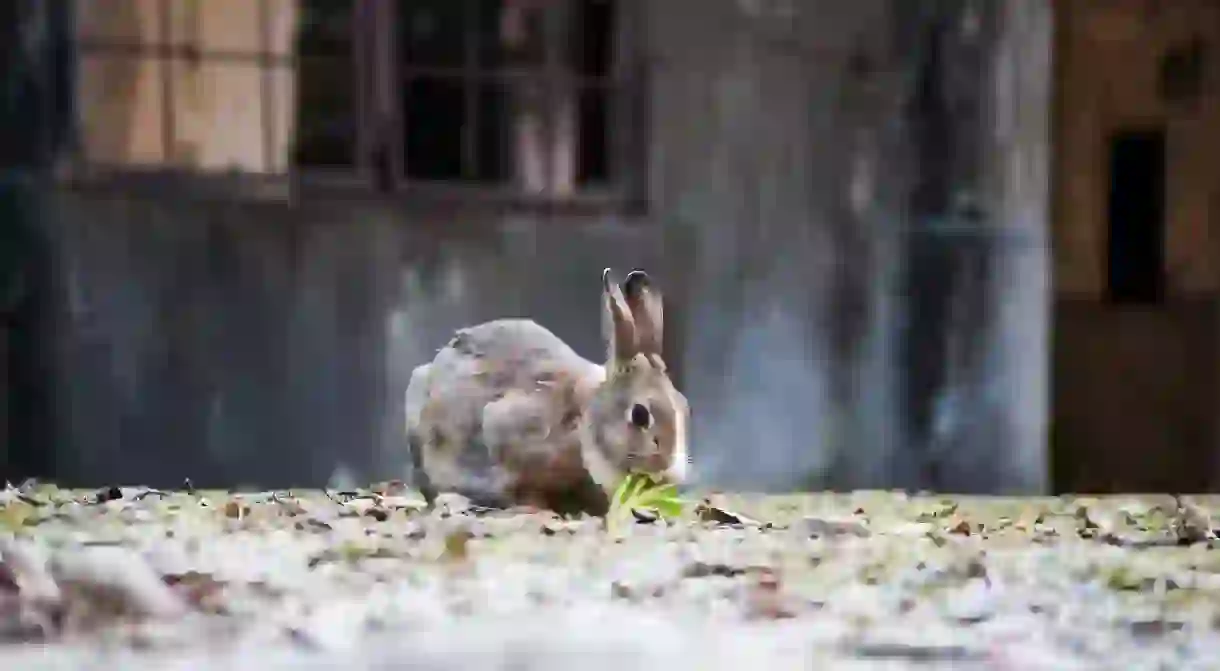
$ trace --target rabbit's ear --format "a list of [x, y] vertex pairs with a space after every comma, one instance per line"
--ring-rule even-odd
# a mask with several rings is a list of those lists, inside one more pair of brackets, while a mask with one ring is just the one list
[[638, 349], [650, 355], [661, 355], [663, 338], [663, 301], [661, 293], [644, 270], [636, 268], [626, 276], [622, 285], [622, 293], [634, 319]]
[[611, 268], [606, 268], [603, 272], [603, 313], [602, 318], [603, 336], [607, 350], [607, 361], [611, 364], [622, 361], [629, 361], [637, 352], [636, 324], [631, 311], [618, 285], [610, 279]]

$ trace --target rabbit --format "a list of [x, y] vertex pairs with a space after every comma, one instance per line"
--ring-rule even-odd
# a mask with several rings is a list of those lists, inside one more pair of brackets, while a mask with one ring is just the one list
[[686, 397], [671, 383], [661, 351], [663, 327], [662, 295], [644, 270], [632, 270], [620, 285], [613, 284], [609, 267], [602, 274], [602, 329], [606, 347], [605, 366], [585, 359], [546, 328], [529, 319], [505, 318], [458, 330], [432, 361], [413, 370], [405, 397], [407, 435], [417, 485], [431, 506], [440, 492], [454, 492], [485, 508], [527, 506], [567, 514], [606, 515], [611, 495], [629, 472], [646, 472], [678, 486], [686, 482], [689, 464], [687, 438], [690, 410]]

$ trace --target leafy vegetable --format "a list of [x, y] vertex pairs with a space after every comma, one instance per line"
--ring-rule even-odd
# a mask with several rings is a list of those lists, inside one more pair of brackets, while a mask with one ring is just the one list
[[644, 473], [631, 473], [626, 476], [615, 491], [607, 518], [611, 526], [631, 517], [632, 511], [650, 511], [663, 518], [674, 518], [681, 517], [685, 508], [685, 503], [680, 497], [676, 486], [652, 475]]

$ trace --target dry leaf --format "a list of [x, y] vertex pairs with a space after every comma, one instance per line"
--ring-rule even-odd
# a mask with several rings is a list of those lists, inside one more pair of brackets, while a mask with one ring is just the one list
[[217, 580], [210, 574], [192, 571], [181, 574], [172, 574], [163, 576], [163, 581], [177, 593], [187, 602], [207, 612], [219, 613], [224, 610], [217, 598], [224, 588], [225, 584]]
[[242, 506], [238, 501], [230, 500], [225, 505], [223, 509], [225, 516], [232, 519], [242, 519], [250, 514], [250, 510], [249, 506]]
[[697, 505], [695, 510], [698, 517], [701, 521], [727, 525], [761, 526], [760, 522], [742, 515], [714, 505], [710, 501], [706, 500]]
[[365, 514], [370, 510], [378, 506], [377, 501], [372, 498], [361, 497], [357, 498], [353, 498], [341, 504], [341, 516], [361, 516]]
[[948, 529], [948, 533], [967, 536], [971, 535], [972, 531], [970, 523], [964, 519], [959, 519], [957, 523], [953, 525]]
[[375, 484], [371, 487], [371, 491], [378, 496], [389, 497], [403, 496], [408, 490], [407, 484], [400, 480], [392, 480]]
[[282, 497], [278, 495], [272, 495], [272, 501], [279, 505], [284, 513], [291, 516], [303, 515], [307, 513], [307, 509], [294, 499], [287, 497]]
[[1179, 540], [1189, 543], [1206, 542], [1214, 538], [1211, 521], [1208, 515], [1198, 507], [1186, 501], [1179, 496], [1175, 496], [1177, 507], [1177, 513], [1171, 524], [1172, 529]]
[[427, 509], [427, 504], [422, 498], [418, 499], [406, 496], [396, 495], [376, 495], [375, 498], [380, 507], [391, 510], [396, 509], [414, 511]]
[[444, 558], [453, 561], [465, 561], [468, 557], [469, 552], [468, 547], [469, 541], [473, 538], [473, 534], [469, 530], [461, 529], [448, 533], [445, 537]]
[[20, 531], [30, 522], [34, 519], [36, 509], [32, 506], [22, 501], [14, 501], [0, 507], [0, 530], [6, 530], [12, 532]]
[[746, 616], [751, 619], [785, 619], [795, 617], [795, 612], [787, 606], [782, 589], [780, 577], [775, 570], [768, 568], [763, 568], [758, 573], [747, 594], [746, 611]]

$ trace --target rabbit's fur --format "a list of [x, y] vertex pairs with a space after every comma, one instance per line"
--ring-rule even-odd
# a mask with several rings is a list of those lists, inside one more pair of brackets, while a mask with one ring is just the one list
[[663, 316], [661, 296], [643, 270], [632, 271], [620, 286], [612, 283], [608, 268], [603, 272], [602, 311], [608, 362], [603, 366], [584, 359], [550, 331], [528, 319], [499, 319], [458, 331], [432, 362], [414, 369], [406, 395], [406, 428], [418, 484], [430, 502], [442, 491], [459, 493], [484, 506], [505, 507], [524, 503], [561, 512], [606, 513], [609, 496], [630, 470], [659, 474], [678, 485], [686, 479], [688, 465], [687, 436], [689, 409], [686, 398], [671, 384], [661, 352]]

